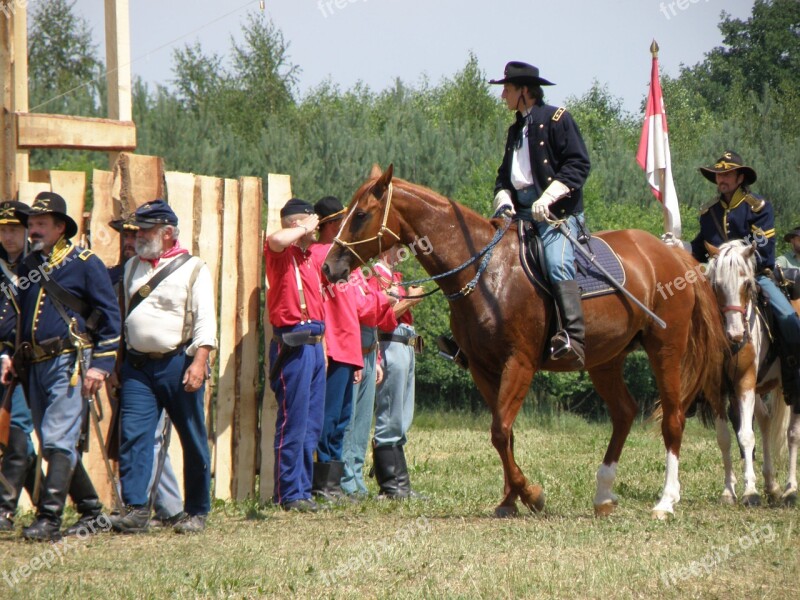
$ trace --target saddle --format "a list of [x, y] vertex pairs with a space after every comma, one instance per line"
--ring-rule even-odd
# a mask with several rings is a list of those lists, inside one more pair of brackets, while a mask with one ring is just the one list
[[[578, 252], [575, 252], [576, 282], [581, 290], [581, 298], [597, 297], [618, 291], [595, 266], [599, 264], [620, 283], [624, 285], [626, 278], [624, 267], [619, 257], [604, 239], [585, 234], [579, 240], [592, 257], [591, 261]], [[532, 222], [518, 220], [518, 229], [520, 261], [524, 271], [533, 285], [538, 287], [547, 294], [551, 296], [550, 285], [542, 270], [543, 258], [543, 248], [541, 239]]]

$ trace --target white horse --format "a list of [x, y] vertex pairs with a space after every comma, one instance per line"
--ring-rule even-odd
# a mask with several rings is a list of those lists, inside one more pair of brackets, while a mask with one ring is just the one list
[[[797, 496], [797, 483], [796, 470], [798, 447], [800, 443], [800, 415], [792, 414], [783, 399], [779, 361], [775, 355], [769, 363], [770, 338], [765, 322], [756, 309], [758, 287], [755, 278], [755, 245], [736, 239], [717, 248], [706, 244], [711, 259], [706, 272], [724, 316], [727, 335], [732, 345], [725, 371], [733, 386], [740, 417], [740, 424], [737, 436], [744, 455], [744, 485], [742, 503], [749, 506], [759, 505], [760, 501], [753, 462], [755, 439], [753, 428], [754, 415], [762, 435], [764, 487], [771, 501], [795, 504]], [[722, 496], [723, 503], [736, 503], [736, 478], [733, 472], [730, 453], [731, 437], [725, 419], [715, 419], [717, 439], [722, 452], [725, 471], [725, 489]], [[789, 464], [787, 482], [783, 492], [776, 480], [773, 459], [784, 452], [787, 444], [789, 449]], [[772, 392], [769, 407], [763, 400], [763, 395]]]

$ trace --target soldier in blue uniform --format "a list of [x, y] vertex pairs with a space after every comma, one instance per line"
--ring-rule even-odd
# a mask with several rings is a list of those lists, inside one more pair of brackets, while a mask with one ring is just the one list
[[[0, 487], [0, 532], [9, 532], [14, 530], [14, 517], [22, 487], [26, 485], [31, 493], [33, 488], [33, 478], [36, 455], [30, 436], [33, 430], [32, 418], [21, 385], [16, 385], [11, 400], [11, 413], [8, 444], [3, 457], [2, 473], [15, 490]], [[25, 254], [27, 239], [25, 228], [14, 214], [16, 210], [27, 211], [28, 205], [15, 201], [5, 201], [0, 204], [0, 287], [0, 342], [3, 346], [2, 360], [10, 362], [16, 343], [16, 331], [18, 308], [16, 281], [16, 271], [19, 261]], [[3, 395], [7, 386], [2, 386]]]
[[[29, 361], [27, 385], [34, 424], [39, 434], [48, 467], [41, 491], [35, 521], [23, 531], [23, 537], [30, 540], [47, 541], [58, 539], [66, 496], [79, 458], [78, 446], [84, 421], [88, 416], [84, 398], [95, 394], [114, 367], [120, 336], [120, 319], [116, 299], [104, 263], [90, 251], [76, 246], [69, 240], [78, 232], [77, 224], [66, 214], [66, 202], [58, 193], [42, 192], [36, 198], [28, 213], [17, 210], [16, 216], [28, 229], [32, 251], [18, 269], [19, 303], [21, 312], [22, 340]], [[8, 381], [8, 366], [3, 362], [3, 380]]]
[[506, 65], [503, 78], [488, 83], [504, 85], [502, 96], [510, 110], [516, 111], [516, 121], [509, 127], [504, 156], [496, 178], [494, 206], [496, 214], [515, 211], [518, 219], [533, 220], [544, 245], [545, 270], [550, 282], [560, 318], [560, 328], [551, 341], [551, 359], [568, 357], [582, 368], [584, 361], [584, 345], [585, 331], [580, 291], [575, 281], [574, 252], [571, 242], [547, 220], [550, 212], [577, 236], [584, 224], [582, 189], [591, 169], [588, 153], [576, 123], [566, 109], [544, 104], [542, 86], [555, 85], [540, 76], [538, 68], [523, 62], [514, 61]]
[[[766, 199], [750, 191], [750, 187], [757, 179], [756, 171], [745, 164], [740, 155], [733, 151], [726, 151], [712, 166], [700, 167], [701, 174], [717, 186], [718, 195], [701, 209], [700, 222], [700, 231], [687, 248], [698, 261], [706, 262], [708, 257], [704, 242], [717, 247], [730, 240], [746, 240], [756, 244], [756, 279], [775, 316], [781, 342], [785, 349], [781, 354], [784, 392], [787, 402], [793, 404], [795, 412], [800, 412], [800, 318], [772, 278], [775, 261], [775, 231], [773, 205]], [[675, 246], [680, 240], [665, 240]]]

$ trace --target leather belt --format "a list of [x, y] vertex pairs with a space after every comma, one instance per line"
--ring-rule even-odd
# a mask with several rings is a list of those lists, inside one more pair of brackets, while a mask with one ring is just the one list
[[130, 348], [126, 351], [130, 358], [132, 363], [141, 362], [145, 360], [160, 360], [173, 357], [185, 351], [187, 344], [181, 344], [175, 349], [171, 351], [163, 353], [156, 352], [146, 353], [142, 353]]
[[74, 352], [75, 348], [69, 340], [58, 338], [52, 338], [33, 345], [33, 358], [32, 362], [36, 363], [45, 361], [59, 355]]
[[414, 346], [419, 335], [399, 335], [391, 333], [379, 333], [378, 336], [379, 341], [403, 343], [405, 345]]
[[[319, 343], [323, 340], [323, 335], [314, 335], [310, 336], [300, 344], [303, 345], [314, 345]], [[280, 335], [274, 334], [272, 339], [275, 343], [282, 344], [285, 342]]]

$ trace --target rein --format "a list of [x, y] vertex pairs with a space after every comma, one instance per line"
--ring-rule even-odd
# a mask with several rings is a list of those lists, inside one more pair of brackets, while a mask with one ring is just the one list
[[[401, 238], [386, 225], [393, 195], [393, 186], [390, 181], [387, 188], [387, 200], [385, 205], [383, 217], [380, 229], [375, 236], [365, 239], [352, 242], [346, 242], [340, 239], [338, 235], [333, 239], [333, 243], [339, 245], [350, 252], [363, 264], [368, 263], [352, 248], [360, 244], [371, 242], [377, 240], [379, 249], [378, 255], [382, 254], [382, 239], [385, 232], [391, 234], [398, 242]], [[344, 230], [345, 225], [352, 213], [350, 213], [343, 221], [340, 232]], [[354, 205], [353, 210], [356, 210]]]

